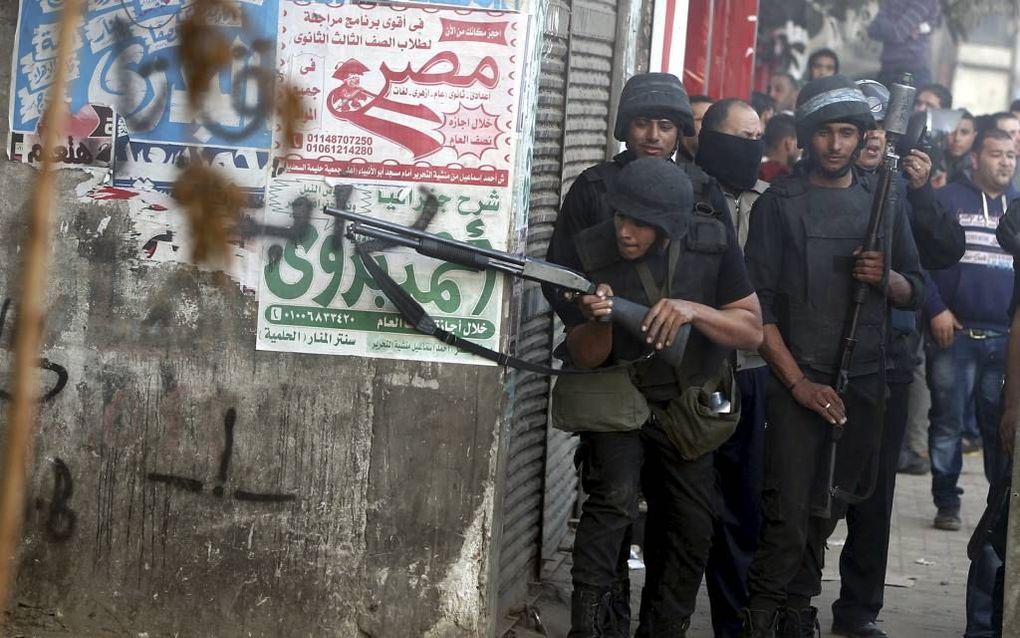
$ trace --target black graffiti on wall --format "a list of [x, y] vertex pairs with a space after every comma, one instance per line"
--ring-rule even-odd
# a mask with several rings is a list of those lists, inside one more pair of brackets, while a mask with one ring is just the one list
[[69, 539], [73, 534], [77, 520], [77, 514], [68, 507], [73, 491], [73, 482], [70, 470], [64, 461], [56, 456], [52, 461], [54, 473], [54, 481], [53, 492], [45, 525], [48, 533], [53, 540], [60, 542]]
[[[229, 408], [225, 414], [224, 421], [224, 434], [225, 438], [215, 484], [208, 493], [217, 498], [223, 498], [226, 494], [226, 489], [235, 441], [235, 430], [237, 415], [235, 408]], [[174, 488], [188, 492], [201, 494], [206, 492], [206, 483], [194, 478], [155, 472], [151, 472], [147, 474], [148, 480], [168, 485]], [[295, 494], [287, 493], [254, 492], [240, 489], [235, 489], [230, 495], [233, 499], [244, 502], [263, 503], [277, 503], [293, 501], [297, 498]]]
[[[49, 402], [62, 392], [68, 381], [68, 371], [61, 365], [53, 362], [44, 357], [40, 359], [38, 364], [40, 368], [52, 372], [56, 375], [56, 380], [53, 386], [42, 395], [39, 400], [43, 403]], [[0, 338], [4, 337], [3, 336], [8, 314], [12, 306], [12, 300], [6, 297], [0, 307]], [[6, 390], [0, 388], [0, 401], [9, 401], [12, 395]]]
[[76, 529], [77, 515], [69, 506], [73, 491], [73, 482], [70, 470], [66, 463], [59, 457], [46, 459], [51, 463], [54, 475], [51, 499], [48, 503], [42, 498], [35, 499], [35, 506], [38, 511], [46, 510], [46, 517], [43, 526], [49, 538], [56, 542], [61, 543], [70, 539]]

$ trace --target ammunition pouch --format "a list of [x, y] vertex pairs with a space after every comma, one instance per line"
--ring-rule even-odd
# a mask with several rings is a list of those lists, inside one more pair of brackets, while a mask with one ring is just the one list
[[[694, 460], [717, 449], [731, 437], [739, 422], [741, 410], [739, 389], [736, 384], [735, 373], [727, 360], [720, 367], [718, 373], [702, 385], [692, 385], [682, 390], [677, 397], [665, 403], [653, 403], [650, 407], [656, 421], [685, 460]], [[710, 398], [713, 392], [720, 392], [731, 401], [731, 410], [726, 413], [718, 413], [710, 407]]]
[[638, 429], [646, 423], [650, 416], [650, 409], [644, 396], [631, 380], [630, 368], [615, 368], [602, 372], [595, 372], [584, 375], [567, 375], [558, 377], [554, 382], [552, 393], [552, 421], [555, 428], [569, 432], [620, 432]]

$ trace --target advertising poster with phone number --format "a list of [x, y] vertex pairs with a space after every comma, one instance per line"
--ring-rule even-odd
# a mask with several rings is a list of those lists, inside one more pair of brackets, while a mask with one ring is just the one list
[[[528, 14], [447, 8], [424, 4], [331, 5], [283, 0], [280, 4], [277, 70], [301, 95], [301, 117], [293, 140], [282, 140], [278, 128], [274, 143], [274, 170], [267, 194], [266, 223], [286, 226], [310, 206], [312, 222], [304, 237], [264, 248], [257, 347], [266, 350], [470, 363], [483, 362], [412, 330], [371, 280], [347, 239], [337, 240], [332, 217], [322, 214], [322, 205], [332, 204], [335, 185], [351, 186], [348, 210], [490, 248], [506, 250], [513, 205], [525, 50], [528, 38]], [[477, 271], [424, 257], [404, 247], [376, 253], [377, 262], [446, 329], [494, 349], [500, 345], [504, 275]], [[430, 193], [439, 203], [434, 215], [423, 219], [424, 204]]]

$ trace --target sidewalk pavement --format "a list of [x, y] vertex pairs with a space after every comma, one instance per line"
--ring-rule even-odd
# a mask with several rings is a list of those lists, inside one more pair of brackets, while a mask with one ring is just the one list
[[[983, 511], [987, 490], [980, 454], [966, 455], [960, 484], [964, 489], [962, 512], [963, 528], [957, 532], [940, 531], [931, 526], [935, 512], [930, 493], [931, 475], [920, 476], [898, 475], [890, 545], [885, 604], [879, 620], [891, 638], [957, 638], [963, 635], [965, 624], [965, 591], [969, 562], [966, 556], [967, 542]], [[535, 632], [535, 622], [514, 629], [514, 638], [530, 638], [543, 635], [552, 638], [565, 638], [569, 629], [570, 561], [567, 555], [544, 583], [536, 607], [544, 632]], [[846, 537], [846, 527], [841, 523], [830, 539], [823, 582], [823, 594], [816, 600], [823, 636], [830, 636], [831, 604], [839, 594], [838, 557]], [[688, 638], [712, 638], [707, 595], [703, 586], [699, 595], [698, 605]], [[636, 620], [644, 570], [631, 571], [633, 592], [632, 611]]]

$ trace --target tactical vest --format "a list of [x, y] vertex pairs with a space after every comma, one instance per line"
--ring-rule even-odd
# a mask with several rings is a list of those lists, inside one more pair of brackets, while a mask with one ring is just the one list
[[[578, 179], [586, 180], [602, 195], [598, 201], [595, 219], [603, 221], [612, 219], [614, 213], [608, 204], [608, 194], [612, 192], [614, 181], [626, 162], [621, 159], [615, 159], [592, 167], [582, 172]], [[715, 180], [696, 165], [689, 162], [678, 162], [677, 164], [688, 176], [691, 181], [694, 195], [697, 202], [712, 207], [712, 196], [718, 188]]]
[[[822, 373], [834, 373], [838, 366], [839, 351], [853, 290], [852, 270], [856, 261], [853, 252], [865, 242], [873, 195], [870, 182], [857, 180], [847, 189], [810, 188], [801, 178], [774, 184], [772, 189], [780, 198], [793, 245], [783, 257], [786, 279], [780, 283], [776, 303], [778, 325], [787, 346], [799, 365]], [[859, 320], [851, 376], [877, 372], [885, 366], [884, 339], [887, 309], [885, 296], [874, 287], [869, 287]], [[889, 210], [880, 233], [880, 244], [889, 256], [895, 212]]]
[[[688, 216], [682, 236], [671, 240], [674, 263], [666, 268], [674, 276], [662, 286], [656, 297], [679, 298], [715, 307], [718, 275], [727, 247], [726, 229], [716, 213], [701, 209]], [[633, 367], [632, 380], [650, 402], [666, 402], [680, 395], [686, 388], [703, 383], [717, 373], [731, 351], [714, 344], [696, 330], [692, 330], [681, 366], [675, 369], [656, 357]], [[585, 271], [594, 281], [608, 283], [616, 295], [647, 307], [659, 299], [650, 298], [649, 285], [643, 284], [637, 267], [619, 256], [614, 224], [611, 219], [577, 234], [575, 244]], [[615, 360], [637, 359], [641, 346], [623, 328], [613, 325], [614, 355]]]

